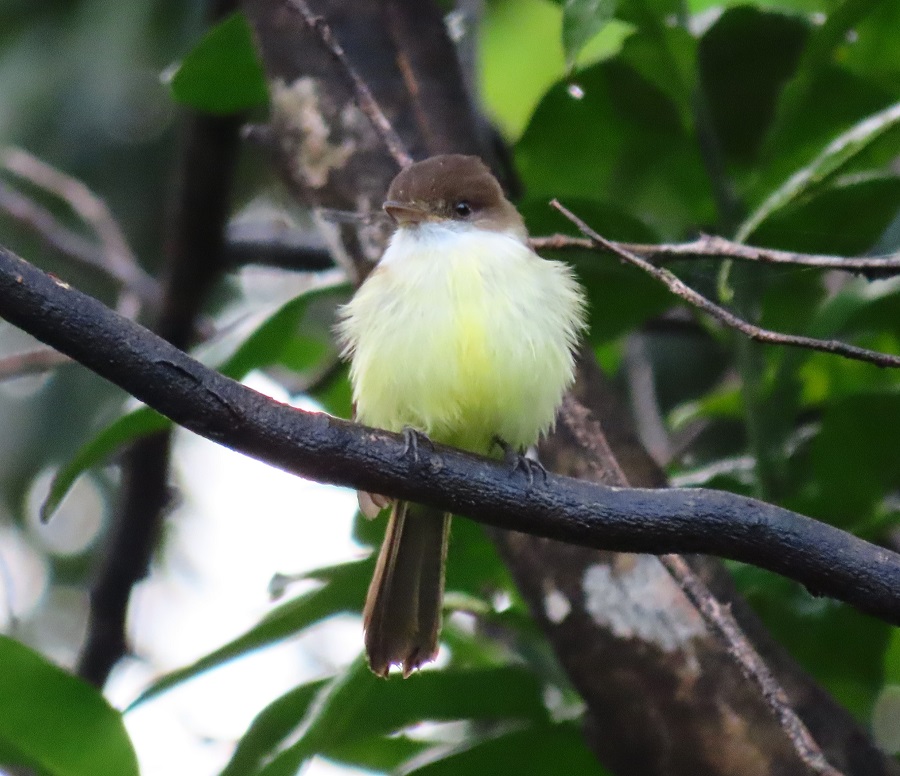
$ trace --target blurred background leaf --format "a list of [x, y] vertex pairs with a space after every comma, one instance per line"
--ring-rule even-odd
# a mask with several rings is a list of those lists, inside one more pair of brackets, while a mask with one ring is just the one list
[[95, 688], [50, 663], [37, 653], [9, 638], [0, 635], [0, 765], [28, 767], [43, 776], [138, 776], [138, 767], [136, 757], [119, 712], [112, 708]]
[[237, 12], [215, 25], [177, 66], [171, 76], [172, 94], [177, 101], [202, 111], [215, 114], [230, 114], [265, 104], [268, 97], [268, 91], [249, 27], [243, 14]]
[[577, 59], [586, 44], [602, 30], [614, 16], [615, 8], [615, 0], [565, 0], [563, 7], [562, 30], [562, 41], [566, 64], [569, 69], [574, 68]]

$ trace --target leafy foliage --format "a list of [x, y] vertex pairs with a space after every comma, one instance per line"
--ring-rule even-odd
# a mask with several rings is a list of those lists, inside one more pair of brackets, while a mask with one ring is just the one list
[[0, 765], [27, 768], [42, 776], [138, 776], [136, 757], [119, 712], [110, 707], [98, 691], [49, 662], [25, 646], [4, 636], [0, 638]]
[[[322, 341], [323, 333], [317, 325], [307, 332], [301, 331], [301, 325], [310, 306], [324, 303], [332, 308], [346, 293], [348, 287], [344, 283], [310, 290], [261, 315], [239, 327], [241, 339], [236, 342], [213, 342], [208, 348], [218, 359], [217, 369], [224, 374], [238, 381], [255, 369], [281, 365], [302, 373], [317, 369], [327, 357], [333, 355], [333, 348]], [[142, 407], [122, 416], [111, 423], [85, 444], [57, 471], [41, 510], [41, 519], [48, 520], [79, 476], [85, 471], [102, 463], [114, 453], [133, 441], [170, 427], [171, 422], [150, 408]], [[209, 364], [210, 360], [201, 355], [201, 360]]]
[[589, 40], [599, 33], [613, 17], [615, 9], [614, 0], [566, 0], [563, 10], [562, 31], [562, 39], [567, 65], [570, 69], [574, 66], [578, 56]]
[[[682, 240], [705, 230], [782, 249], [833, 254], [891, 253], [900, 250], [900, 181], [896, 166], [900, 121], [900, 4], [886, 0], [775, 0], [753, 3], [706, 0], [565, 0], [554, 5], [534, 0], [497, 0], [486, 7], [481, 78], [489, 109], [509, 139], [525, 194], [519, 205], [534, 235], [566, 230], [569, 225], [545, 204], [556, 196], [609, 238], [642, 243]], [[674, 478], [759, 495], [886, 544], [896, 543], [900, 486], [900, 384], [897, 373], [815, 352], [752, 347], [677, 304], [662, 286], [605, 255], [566, 253], [590, 294], [591, 343], [605, 365], [626, 363], [625, 336], [638, 332], [675, 455], [667, 464]], [[373, 770], [410, 773], [548, 773], [602, 773], [580, 738], [577, 700], [536, 629], [489, 540], [476, 525], [456, 520], [449, 560], [445, 666], [405, 681], [374, 679], [359, 659], [340, 672], [289, 688], [257, 714], [222, 772], [223, 776], [293, 774], [314, 756]], [[720, 262], [687, 260], [672, 265], [685, 281], [768, 327], [900, 353], [900, 277], [849, 277], [800, 268], [721, 267]], [[51, 774], [133, 774], [137, 768], [118, 715], [87, 688], [5, 638], [0, 645], [0, 757]], [[883, 693], [900, 682], [900, 639], [888, 627], [765, 572], [734, 565], [735, 579], [778, 640], [865, 725]], [[351, 396], [329, 335], [334, 308], [350, 291], [343, 286], [317, 287], [246, 320], [197, 354], [236, 380], [255, 370], [289, 369], [305, 378], [333, 373], [309, 392], [329, 411], [348, 416]], [[245, 633], [153, 683], [133, 705], [154, 703], [165, 692], [237, 658], [288, 640], [337, 615], [358, 616], [375, 560], [369, 557], [306, 574], [315, 587], [275, 606]], [[262, 105], [266, 89], [245, 20], [236, 14], [212, 29], [182, 61], [171, 79], [172, 97], [209, 113], [232, 113]], [[49, 516], [81, 472], [104, 462], [127, 442], [165, 427], [169, 422], [145, 408], [121, 415], [73, 454], [60, 469], [42, 512]], [[355, 539], [365, 545], [377, 545], [383, 524], [357, 519]], [[557, 716], [547, 698], [560, 695], [574, 714]], [[35, 736], [49, 718], [64, 737]]]
[[243, 14], [237, 12], [214, 26], [178, 66], [171, 78], [172, 96], [180, 102], [202, 111], [215, 114], [230, 114], [258, 106], [266, 102], [267, 92], [262, 67], [258, 59], [249, 27]]

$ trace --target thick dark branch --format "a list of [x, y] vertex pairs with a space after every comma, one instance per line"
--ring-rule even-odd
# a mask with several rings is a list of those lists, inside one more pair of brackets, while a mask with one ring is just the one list
[[639, 268], [668, 287], [671, 292], [698, 309], [708, 314], [725, 325], [742, 333], [749, 338], [762, 343], [790, 346], [830, 353], [884, 367], [900, 368], [900, 356], [874, 351], [837, 340], [824, 340], [805, 336], [786, 334], [758, 327], [713, 302], [687, 285], [669, 270], [657, 266], [601, 236], [581, 219], [554, 199], [550, 204], [577, 226], [580, 231], [596, 245], [613, 253], [625, 261]]
[[[642, 244], [617, 242], [610, 239], [609, 243], [636, 254], [656, 264], [679, 259], [719, 258], [780, 265], [801, 266], [861, 273], [870, 276], [885, 276], [900, 273], [900, 255], [873, 257], [845, 257], [829, 255], [807, 254], [742, 244], [716, 235], [701, 234], [698, 238], [689, 242], [669, 244]], [[606, 253], [612, 252], [587, 237], [576, 237], [560, 234], [530, 238], [530, 243], [535, 250], [592, 250]]]
[[751, 563], [799, 581], [814, 592], [838, 598], [891, 623], [900, 625], [900, 555], [802, 515], [742, 496], [711, 490], [654, 490], [613, 488], [550, 474], [546, 483], [531, 487], [502, 464], [445, 447], [420, 450], [418, 463], [405, 456], [402, 436], [359, 426], [321, 413], [304, 412], [279, 403], [206, 368], [176, 348], [92, 298], [51, 277], [6, 250], [0, 248], [0, 316], [80, 362], [193, 432], [284, 470], [316, 480], [394, 496], [462, 514], [489, 525], [591, 547], [630, 552], [702, 552]]

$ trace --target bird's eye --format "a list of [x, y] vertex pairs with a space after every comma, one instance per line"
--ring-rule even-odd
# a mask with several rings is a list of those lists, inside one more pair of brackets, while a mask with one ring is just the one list
[[454, 212], [458, 217], [465, 218], [471, 215], [472, 209], [469, 203], [465, 201], [460, 201], [454, 205]]

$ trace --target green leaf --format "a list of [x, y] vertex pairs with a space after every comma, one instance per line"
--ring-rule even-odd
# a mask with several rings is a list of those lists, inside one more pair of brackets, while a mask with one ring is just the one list
[[900, 206], [900, 176], [886, 173], [880, 174], [840, 176], [802, 196], [787, 202], [764, 219], [755, 230], [753, 238], [755, 244], [777, 246], [782, 249], [800, 252], [852, 256], [867, 253], [877, 241], [894, 218]]
[[41, 507], [40, 516], [42, 521], [48, 521], [78, 477], [85, 471], [106, 461], [112, 453], [119, 449], [125, 444], [168, 428], [171, 424], [170, 420], [148, 407], [142, 407], [119, 418], [79, 449], [71, 459], [56, 472], [47, 496]]
[[138, 767], [135, 753], [119, 712], [109, 705], [100, 692], [82, 680], [67, 673], [22, 644], [4, 636], [0, 637], [0, 765], [23, 766], [45, 776], [138, 776]]
[[692, 94], [692, 86], [698, 79], [698, 42], [685, 28], [665, 24], [661, 17], [653, 16], [652, 24], [646, 25], [625, 41], [618, 59], [633, 69], [667, 96], [678, 109], [682, 127], [686, 130], [692, 130], [694, 125]]
[[677, 18], [682, 9], [678, 0], [618, 0], [618, 6], [617, 17], [638, 26], [640, 30], [645, 31], [662, 27], [668, 18]]
[[177, 101], [202, 111], [215, 114], [229, 114], [249, 109], [265, 103], [268, 95], [263, 69], [257, 57], [250, 29], [243, 14], [237, 11], [210, 30], [180, 64], [171, 79], [172, 94]]
[[794, 202], [821, 184], [855, 156], [863, 151], [885, 133], [900, 124], [900, 102], [863, 120], [830, 142], [822, 152], [807, 165], [796, 172], [775, 191], [747, 218], [738, 231], [736, 239], [741, 242], [748, 241], [766, 220], [779, 210]]
[[567, 82], [558, 83], [542, 100], [516, 149], [516, 162], [525, 187], [533, 199], [557, 197], [566, 203], [576, 199], [602, 204], [628, 202], [628, 212], [637, 214], [661, 239], [678, 239], [700, 223], [710, 223], [716, 214], [710, 188], [695, 139], [683, 125], [680, 107], [662, 89], [620, 58], [590, 67], [579, 73], [578, 83], [583, 93], [578, 99], [571, 94]]
[[[816, 308], [805, 333], [821, 338], [836, 338], [853, 341], [874, 333], [882, 340], [894, 338], [893, 343], [883, 341], [864, 344], [886, 352], [900, 352], [900, 317], [897, 312], [900, 301], [900, 276], [873, 282], [860, 278], [849, 281]], [[797, 365], [793, 367], [802, 383], [802, 403], [819, 413], [823, 405], [832, 406], [840, 400], [857, 396], [896, 390], [897, 378], [894, 370], [873, 368], [870, 364], [847, 359], [839, 359], [824, 353], [805, 354], [801, 360], [797, 351]], [[822, 508], [817, 503], [813, 505], [798, 505], [798, 511], [806, 512]]]
[[699, 69], [704, 92], [715, 131], [727, 159], [747, 163], [755, 159], [774, 116], [779, 95], [784, 84], [793, 73], [809, 34], [809, 24], [803, 18], [749, 6], [727, 10], [703, 36], [699, 45]]
[[240, 739], [232, 756], [225, 768], [221, 771], [220, 776], [241, 776], [258, 771], [269, 757], [280, 747], [282, 743], [301, 722], [315, 697], [329, 681], [320, 680], [295, 687], [271, 703], [256, 716], [248, 729]]
[[350, 289], [349, 282], [336, 285], [327, 285], [304, 292], [283, 304], [265, 318], [262, 322], [218, 368], [224, 374], [235, 379], [241, 379], [252, 370], [278, 364], [299, 370], [304, 369], [318, 362], [324, 350], [321, 338], [301, 335], [301, 327], [310, 311], [318, 306], [325, 305], [331, 310], [348, 296]]
[[399, 731], [423, 721], [486, 720], [526, 720], [545, 723], [547, 719], [540, 686], [534, 674], [520, 667], [507, 666], [487, 669], [422, 671], [405, 680], [396, 676], [386, 681], [374, 676], [361, 658], [330, 687], [323, 691], [316, 703], [298, 741], [275, 758], [259, 775], [266, 776], [294, 773], [308, 759], [317, 753], [329, 757], [334, 749]]
[[900, 392], [895, 391], [882, 394], [858, 395], [836, 402], [824, 413], [820, 432], [812, 442], [812, 461], [819, 494], [816, 511], [818, 516], [845, 527], [862, 523], [871, 516], [875, 507], [893, 490], [900, 488], [900, 468], [897, 464], [900, 433]]
[[868, 311], [874, 309], [877, 316], [879, 310], [884, 314], [884, 307], [888, 307], [886, 320], [875, 320], [876, 325], [888, 327], [899, 326], [895, 306], [900, 298], [900, 276], [875, 282], [870, 282], [863, 279], [855, 279], [846, 284], [827, 300], [816, 313], [811, 329], [814, 336], [829, 337], [842, 334], [849, 326], [861, 324], [865, 325]]
[[[543, 94], [557, 81], [567, 74], [562, 44], [562, 7], [542, 0], [512, 0], [485, 4], [483, 18], [478, 30], [479, 43], [480, 89], [491, 117], [511, 140], [519, 137]], [[632, 30], [631, 26], [613, 19], [584, 49], [576, 64], [585, 66], [614, 55]]]
[[[311, 308], [321, 304], [331, 310], [348, 294], [349, 284], [342, 283], [311, 289], [286, 302], [264, 316], [240, 344], [230, 352], [220, 353], [222, 343], [214, 342], [206, 345], [207, 357], [199, 360], [208, 364], [210, 354], [218, 360], [217, 371], [239, 381], [252, 370], [278, 364], [300, 371], [316, 365], [328, 351], [323, 341], [328, 329], [318, 337], [301, 333], [301, 326]], [[104, 462], [114, 453], [128, 443], [170, 427], [171, 421], [150, 408], [142, 407], [118, 418], [82, 447], [57, 472], [41, 510], [41, 519], [48, 520], [79, 476], [85, 471]]]
[[536, 776], [561, 772], [563, 763], [566, 776], [601, 776], [607, 772], [587, 748], [579, 725], [571, 722], [551, 725], [529, 726], [496, 736], [466, 741], [452, 749], [438, 748], [430, 758], [427, 754], [418, 759], [426, 761], [404, 771], [405, 776], [457, 776], [461, 774], [490, 774], [494, 776]]
[[823, 23], [814, 27], [793, 78], [786, 86], [780, 98], [772, 132], [772, 141], [776, 142], [791, 133], [792, 129], [804, 123], [804, 115], [814, 104], [813, 93], [818, 90], [822, 81], [827, 81], [835, 63], [845, 58], [837, 56], [858, 24], [868, 16], [879, 6], [885, 4], [880, 0], [844, 0], [828, 11]]
[[567, 68], [571, 70], [574, 66], [579, 54], [587, 43], [602, 30], [615, 14], [615, 0], [566, 0], [563, 7], [562, 30], [562, 41]]
[[888, 90], [896, 92], [900, 81], [900, 37], [896, 34], [900, 26], [900, 3], [880, 1], [875, 3], [867, 17], [853, 26], [853, 34], [844, 37], [837, 54], [842, 65], [859, 76], [874, 82]]
[[258, 624], [242, 635], [189, 665], [161, 677], [140, 695], [128, 708], [133, 708], [185, 681], [243, 655], [273, 644], [300, 633], [311, 625], [336, 614], [346, 612], [356, 613], [361, 610], [374, 568], [374, 556], [363, 560], [308, 572], [303, 578], [325, 581], [323, 586], [274, 608]]
[[[883, 110], [897, 100], [898, 93], [887, 91], [851, 72], [839, 64], [832, 63], [818, 71], [809, 83], [801, 107], [792, 113], [790, 121], [780, 120], [778, 114], [772, 124], [760, 155], [760, 161], [745, 179], [746, 199], [751, 212], [796, 171], [809, 164], [833, 139], [868, 117]], [[849, 161], [841, 172], [855, 172], [885, 167], [891, 156], [891, 132], [872, 144], [873, 150], [887, 143], [887, 150], [880, 153], [882, 160], [878, 163], [866, 162], [868, 151]], [[892, 149], [896, 153], [896, 140]]]
[[892, 632], [889, 641], [885, 654], [884, 663], [885, 679], [888, 684], [900, 685], [900, 629], [895, 628]]
[[488, 537], [483, 527], [476, 522], [463, 518], [454, 518], [452, 522], [447, 564], [446, 590], [463, 593], [476, 598], [496, 590], [513, 589], [513, 583], [507, 567], [500, 558], [495, 545]]
[[389, 773], [399, 771], [399, 767], [429, 748], [431, 744], [400, 735], [377, 738], [369, 738], [363, 741], [352, 742], [332, 748], [329, 752], [329, 759], [368, 770]]

